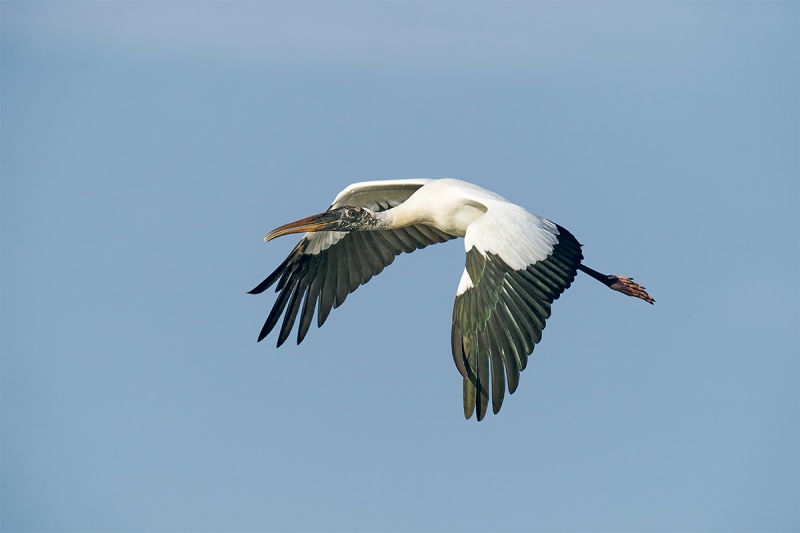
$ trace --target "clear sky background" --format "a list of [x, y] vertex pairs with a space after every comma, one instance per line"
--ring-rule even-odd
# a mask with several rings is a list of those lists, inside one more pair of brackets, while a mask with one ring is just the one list
[[[2, 22], [2, 530], [22, 531], [798, 531], [798, 377], [799, 169], [798, 2], [16, 2], [0, 3]], [[349, 182], [405, 177], [455, 177], [482, 185], [571, 230], [585, 246], [586, 263], [603, 272], [632, 275], [658, 300], [655, 306], [615, 294], [582, 274], [559, 301], [516, 393], [482, 423], [462, 419], [461, 380], [449, 353], [451, 309], [465, 257], [461, 239], [404, 256], [356, 293], [300, 346], [255, 340], [275, 296], [246, 294], [290, 252], [295, 237], [263, 244], [262, 235], [276, 226], [322, 211]]]

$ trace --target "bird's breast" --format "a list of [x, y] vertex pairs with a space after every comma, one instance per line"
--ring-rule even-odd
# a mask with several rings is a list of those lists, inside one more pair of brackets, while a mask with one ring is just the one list
[[452, 235], [463, 238], [469, 225], [479, 219], [486, 212], [486, 208], [481, 204], [469, 201], [462, 201], [457, 204], [443, 206], [443, 209], [437, 210], [429, 223], [440, 230]]

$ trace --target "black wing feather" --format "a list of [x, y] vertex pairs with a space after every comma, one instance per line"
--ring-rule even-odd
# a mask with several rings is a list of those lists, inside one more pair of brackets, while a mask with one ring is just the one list
[[318, 303], [317, 316], [318, 327], [323, 325], [332, 308], [338, 308], [345, 300], [347, 296], [391, 264], [397, 255], [449, 240], [455, 237], [429, 227], [418, 225], [396, 230], [378, 230], [370, 232], [350, 232], [328, 248], [317, 253], [306, 253], [310, 243], [307, 238], [302, 239], [280, 266], [249, 293], [256, 294], [263, 292], [277, 282], [276, 290], [279, 294], [258, 337], [259, 342], [264, 339], [276, 326], [280, 317], [284, 315], [278, 339], [278, 346], [285, 342], [299, 314], [298, 344], [305, 338], [312, 320], [315, 304]]

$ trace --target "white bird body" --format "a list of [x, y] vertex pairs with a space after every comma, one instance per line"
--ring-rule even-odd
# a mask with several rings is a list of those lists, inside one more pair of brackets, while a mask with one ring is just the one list
[[388, 227], [404, 227], [415, 224], [423, 224], [431, 226], [456, 237], [465, 237], [468, 226], [483, 216], [493, 201], [508, 202], [498, 195], [474, 185], [454, 179], [432, 180], [415, 192], [407, 201], [383, 213]]
[[467, 419], [475, 411], [480, 421], [485, 414], [491, 389], [494, 413], [501, 408], [507, 376], [509, 393], [513, 393], [529, 356], [541, 336], [552, 303], [570, 285], [579, 269], [615, 290], [654, 303], [641, 286], [624, 277], [603, 275], [581, 264], [581, 246], [568, 231], [554, 223], [536, 215], [494, 193], [467, 182], [451, 179], [416, 179], [362, 182], [350, 185], [337, 196], [328, 211], [278, 228], [267, 235], [265, 241], [290, 233], [307, 232], [284, 263], [250, 293], [260, 293], [277, 281], [280, 294], [259, 336], [260, 342], [274, 327], [286, 308], [278, 343], [279, 347], [286, 339], [299, 313], [298, 344], [305, 338], [317, 302], [318, 325], [322, 326], [332, 307], [338, 307], [351, 292], [391, 263], [396, 255], [457, 237], [464, 237], [468, 263], [458, 285], [454, 310], [452, 340], [454, 361], [464, 380], [464, 406]]

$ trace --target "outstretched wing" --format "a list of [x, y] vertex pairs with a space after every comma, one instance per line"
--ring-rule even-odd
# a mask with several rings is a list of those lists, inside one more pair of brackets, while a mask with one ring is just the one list
[[469, 226], [465, 238], [467, 251], [466, 266], [454, 305], [452, 332], [452, 350], [455, 363], [464, 378], [463, 387], [464, 414], [467, 419], [476, 411], [478, 421], [485, 416], [491, 390], [492, 406], [495, 414], [501, 409], [507, 382], [509, 393], [513, 393], [518, 386], [520, 373], [527, 365], [528, 357], [541, 339], [546, 319], [550, 316], [552, 303], [573, 281], [582, 258], [581, 245], [566, 229], [509, 204], [514, 213], [493, 213], [491, 208], [483, 217]]
[[[282, 315], [284, 315], [277, 343], [278, 347], [285, 342], [298, 316], [300, 317], [297, 342], [302, 342], [310, 326], [316, 306], [318, 327], [322, 326], [332, 309], [341, 305], [349, 294], [378, 274], [402, 252], [411, 252], [429, 245], [446, 241], [454, 237], [430, 226], [419, 224], [400, 229], [356, 232], [325, 232], [307, 233], [278, 268], [249, 293], [256, 294], [263, 292], [277, 282], [276, 291], [279, 295], [258, 337], [259, 342], [274, 329]], [[431, 179], [414, 179], [367, 182], [352, 184], [336, 196], [331, 208], [349, 205], [368, 208], [373, 211], [383, 211], [401, 204]]]

